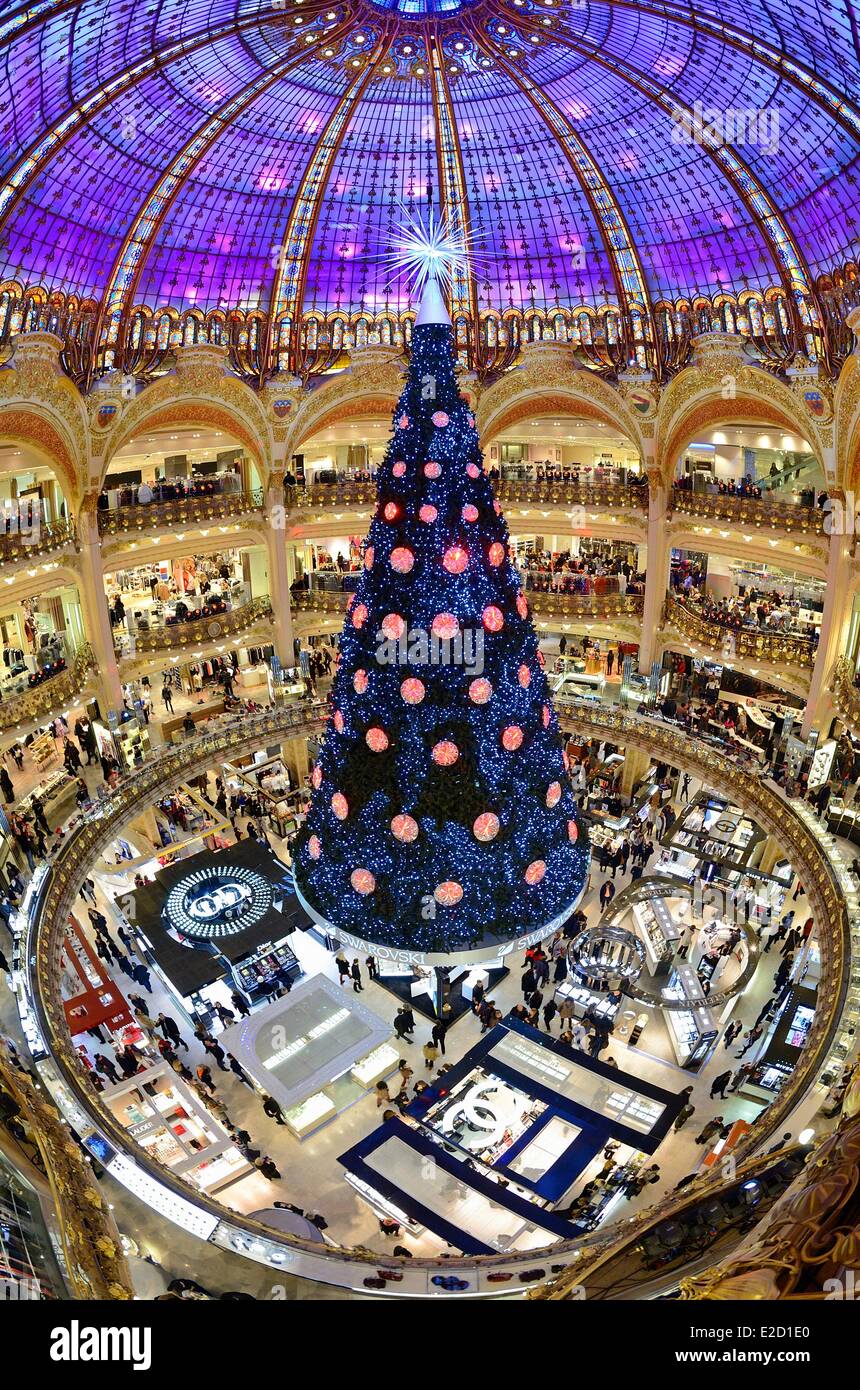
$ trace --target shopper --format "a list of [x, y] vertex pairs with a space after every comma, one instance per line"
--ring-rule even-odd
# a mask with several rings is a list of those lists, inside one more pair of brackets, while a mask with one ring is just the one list
[[210, 1068], [203, 1064], [196, 1066], [196, 1074], [199, 1081], [209, 1092], [214, 1094], [215, 1090], [215, 1085]]
[[422, 1049], [426, 1068], [431, 1071], [435, 1065], [439, 1055], [439, 1050], [435, 1042], [432, 1040], [425, 1043]]
[[254, 1090], [253, 1085], [249, 1077], [235, 1057], [228, 1053], [228, 1058], [229, 1068], [247, 1088]]
[[173, 1018], [167, 1015], [163, 1011], [160, 1012], [156, 1021], [156, 1026], [163, 1034], [167, 1038], [171, 1041], [174, 1047], [183, 1047], [187, 1052], [189, 1049], [188, 1045], [182, 1037], [179, 1026]]
[[731, 1079], [732, 1075], [731, 1070], [727, 1070], [715, 1078], [710, 1089], [710, 1098], [713, 1099], [718, 1095], [725, 1100], [725, 1091]]
[[611, 880], [607, 879], [601, 886], [599, 893], [599, 899], [601, 910], [605, 911], [614, 898], [616, 890], [614, 884]]
[[278, 1125], [286, 1125], [281, 1108], [277, 1101], [272, 1097], [268, 1095], [264, 1095], [262, 1103], [262, 1107], [265, 1114], [270, 1118], [275, 1120]]
[[365, 960], [365, 964], [367, 968], [368, 976], [371, 981], [375, 981], [379, 974], [377, 961], [373, 954], [368, 954]]
[[545, 1026], [548, 1032], [553, 1031], [551, 1027], [553, 1020], [558, 1012], [558, 1007], [554, 998], [550, 998], [543, 1008], [543, 1016]]
[[353, 988], [354, 992], [363, 992], [362, 976], [358, 957], [355, 957], [352, 962], [350, 971], [353, 984]]
[[442, 1055], [445, 1056], [445, 1041], [448, 1027], [447, 1023], [441, 1020], [436, 1020], [433, 1025], [432, 1032], [432, 1040], [438, 1047]]
[[700, 1132], [695, 1141], [697, 1145], [704, 1145], [717, 1136], [722, 1129], [725, 1122], [722, 1116], [717, 1116], [706, 1123]]
[[247, 1001], [239, 992], [235, 990], [231, 992], [231, 1001], [236, 1009], [240, 1017], [244, 1018], [250, 1015], [251, 1009]]
[[696, 1107], [688, 1101], [679, 1112], [674, 1123], [673, 1128], [675, 1132], [679, 1132], [692, 1116], [695, 1112]]
[[377, 1110], [384, 1105], [390, 1103], [391, 1098], [387, 1084], [383, 1080], [376, 1084], [375, 1090]]
[[268, 1180], [273, 1182], [281, 1180], [281, 1174], [273, 1160], [267, 1156], [261, 1156], [254, 1161], [254, 1165]]
[[335, 964], [338, 970], [339, 978], [339, 982], [342, 986], [347, 978], [348, 980], [351, 975], [351, 968], [349, 963], [341, 950], [335, 958]]
[[744, 1034], [744, 1046], [737, 1055], [738, 1059], [742, 1058], [756, 1043], [762, 1035], [763, 1027], [761, 1023], [757, 1023]]
[[162, 686], [161, 698], [166, 710], [173, 715], [173, 705], [172, 692], [170, 686], [166, 683]]

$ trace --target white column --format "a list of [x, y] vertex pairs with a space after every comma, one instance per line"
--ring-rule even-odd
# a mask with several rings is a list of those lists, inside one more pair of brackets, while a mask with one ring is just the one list
[[853, 603], [853, 592], [848, 581], [850, 559], [848, 537], [833, 534], [830, 538], [823, 613], [818, 646], [802, 726], [802, 736], [806, 738], [813, 727], [823, 728], [832, 719], [833, 707], [827, 682], [837, 657], [844, 651]]
[[296, 664], [293, 637], [287, 557], [287, 545], [282, 484], [272, 486], [267, 490], [265, 500], [265, 523], [268, 558], [269, 589], [274, 617], [274, 645], [282, 666], [290, 668]]
[[662, 612], [667, 592], [670, 566], [670, 551], [666, 528], [668, 489], [664, 483], [655, 481], [655, 473], [649, 474], [649, 502], [647, 544], [647, 569], [639, 660], [639, 669], [642, 674], [648, 674], [658, 652], [658, 641], [662, 625]]
[[96, 507], [82, 507], [78, 521], [81, 555], [81, 571], [82, 605], [86, 634], [94, 653], [98, 688], [103, 714], [122, 708], [122, 687], [118, 669], [106, 596], [104, 590], [104, 576]]

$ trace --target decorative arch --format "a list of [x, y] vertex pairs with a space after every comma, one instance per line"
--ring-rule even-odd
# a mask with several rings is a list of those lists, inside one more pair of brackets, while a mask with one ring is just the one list
[[844, 364], [834, 395], [835, 434], [836, 444], [836, 485], [846, 491], [853, 490], [857, 493], [860, 482], [860, 359], [852, 354]]
[[644, 462], [649, 451], [639, 422], [618, 392], [598, 378], [584, 372], [562, 372], [560, 381], [555, 371], [551, 387], [547, 387], [547, 374], [545, 366], [541, 369], [512, 374], [489, 388], [481, 397], [477, 411], [477, 424], [482, 440], [487, 441], [523, 419], [534, 415], [572, 414], [607, 424], [631, 440]]
[[140, 432], [178, 426], [198, 425], [211, 426], [230, 434], [246, 447], [257, 465], [264, 487], [267, 482], [271, 464], [271, 452], [267, 438], [229, 404], [213, 400], [196, 394], [165, 400], [163, 392], [159, 401], [144, 402], [146, 391], [123, 416], [105, 445], [98, 485], [102, 485], [109, 466], [116, 453]]
[[290, 426], [286, 441], [285, 458], [298, 451], [303, 443], [334, 423], [359, 420], [382, 416], [391, 418], [401, 393], [404, 379], [402, 358], [396, 348], [375, 349], [371, 347], [346, 371], [338, 374], [302, 398]]
[[5, 406], [0, 415], [0, 442], [26, 445], [54, 472], [60, 482], [69, 507], [76, 511], [82, 490], [75, 462], [74, 448], [61, 425], [51, 420], [43, 404], [38, 411], [32, 406], [17, 405]]

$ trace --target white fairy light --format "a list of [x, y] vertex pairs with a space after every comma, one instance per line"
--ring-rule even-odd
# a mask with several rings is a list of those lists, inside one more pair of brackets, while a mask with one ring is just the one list
[[431, 278], [448, 290], [456, 273], [468, 274], [471, 251], [468, 232], [459, 210], [445, 211], [439, 216], [431, 208], [424, 219], [404, 206], [402, 220], [395, 232], [391, 247], [379, 257], [386, 262], [391, 274], [390, 283], [401, 273], [405, 272], [412, 293], [420, 292]]

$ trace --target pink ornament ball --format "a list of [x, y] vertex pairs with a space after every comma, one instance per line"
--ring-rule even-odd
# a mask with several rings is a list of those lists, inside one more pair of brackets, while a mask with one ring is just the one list
[[536, 860], [528, 865], [524, 875], [526, 883], [530, 885], [535, 885], [541, 882], [546, 872], [546, 863], [541, 860]]
[[419, 510], [419, 519], [426, 524], [431, 524], [436, 521], [438, 514], [436, 507], [430, 504], [423, 504]]
[[449, 422], [449, 417], [447, 413], [443, 411], [437, 411], [431, 416], [433, 425], [439, 428], [447, 426]]
[[546, 805], [550, 809], [557, 805], [561, 798], [562, 794], [562, 789], [561, 785], [558, 781], [554, 781], [549, 785], [546, 795]]
[[455, 544], [447, 549], [443, 557], [443, 566], [449, 574], [456, 575], [463, 573], [467, 567], [469, 562], [468, 552], [463, 546]]
[[504, 626], [504, 618], [500, 609], [494, 605], [488, 605], [483, 611], [482, 618], [482, 622], [485, 629], [489, 632], [495, 633], [501, 631]]
[[458, 619], [452, 614], [446, 612], [435, 615], [431, 625], [431, 634], [442, 640], [452, 640], [459, 634], [460, 626]]
[[480, 705], [488, 703], [492, 696], [493, 690], [491, 682], [485, 678], [477, 678], [471, 682], [469, 689], [469, 696], [473, 703]]
[[496, 567], [500, 566], [503, 562], [505, 557], [505, 547], [499, 542], [493, 542], [488, 549], [488, 559], [491, 566]]
[[501, 515], [501, 505], [498, 499], [494, 499], [493, 506], [495, 511], [497, 515]]
[[394, 477], [400, 478], [406, 475], [406, 463], [403, 461], [398, 461], [393, 464], [392, 472]]
[[367, 895], [373, 892], [376, 886], [376, 881], [374, 876], [369, 870], [362, 868], [356, 868], [352, 873], [350, 877], [351, 885], [356, 892], [362, 895]]
[[407, 547], [396, 547], [391, 551], [390, 561], [391, 567], [397, 572], [403, 574], [408, 574], [412, 569], [414, 565], [414, 556], [411, 550]]
[[374, 752], [381, 752], [386, 750], [389, 746], [389, 738], [383, 729], [374, 725], [366, 731], [365, 738], [366, 743], [370, 750]]
[[502, 743], [504, 748], [508, 751], [515, 751], [520, 748], [523, 742], [523, 731], [521, 727], [517, 725], [509, 725], [503, 730], [502, 737]]
[[367, 672], [363, 669], [357, 669], [353, 678], [353, 683], [354, 691], [358, 694], [363, 694], [367, 691], [368, 685], [368, 677]]
[[374, 557], [375, 553], [374, 548], [371, 544], [366, 549], [364, 557], [364, 567], [368, 570], [372, 568], [374, 561]]
[[431, 461], [424, 465], [423, 473], [426, 477], [432, 479], [438, 479], [441, 475], [442, 470], [440, 462]]
[[547, 729], [550, 723], [551, 715], [550, 707], [548, 705], [544, 705], [542, 709], [542, 723], [544, 728]]
[[463, 889], [461, 885], [454, 881], [447, 881], [438, 885], [434, 892], [434, 898], [440, 905], [447, 906], [454, 906], [462, 900], [463, 894]]
[[468, 464], [466, 470], [469, 477], [473, 479], [478, 479], [481, 475], [481, 470], [474, 464]]
[[518, 670], [518, 681], [520, 686], [524, 689], [529, 688], [531, 681], [531, 672], [526, 664], [521, 664]]
[[400, 691], [402, 699], [409, 705], [417, 705], [421, 703], [425, 696], [425, 686], [420, 680], [414, 677], [408, 677], [401, 684]]
[[382, 631], [385, 637], [393, 641], [399, 640], [404, 634], [406, 630], [406, 625], [404, 620], [399, 614], [388, 614], [383, 620], [381, 626]]
[[308, 853], [313, 860], [317, 860], [321, 857], [322, 849], [320, 840], [317, 835], [313, 835], [309, 838], [308, 845]]
[[336, 710], [333, 716], [333, 725], [338, 733], [343, 733], [345, 725], [342, 711]]
[[568, 837], [571, 842], [575, 842], [578, 838], [578, 834], [579, 834], [577, 822], [572, 819], [568, 821]]
[[462, 508], [462, 516], [464, 521], [468, 523], [473, 523], [477, 521], [479, 516], [478, 508], [471, 504], [468, 504]]
[[366, 621], [368, 616], [368, 610], [366, 606], [362, 604], [357, 604], [353, 610], [351, 617], [352, 625], [357, 629], [361, 629]]
[[331, 799], [331, 808], [333, 813], [337, 819], [342, 821], [347, 818], [349, 811], [348, 801], [344, 794], [340, 792], [336, 792]]
[[449, 740], [443, 740], [434, 745], [431, 755], [435, 763], [440, 766], [451, 766], [458, 761], [460, 754], [456, 744]]
[[391, 830], [395, 839], [402, 843], [413, 843], [417, 838], [419, 830], [417, 821], [412, 817], [406, 814], [398, 814], [391, 820]]
[[312, 770], [311, 779], [312, 785], [314, 789], [319, 789], [322, 783], [323, 775], [321, 767], [317, 763]]
[[400, 510], [399, 506], [393, 501], [389, 501], [385, 506], [383, 510], [383, 515], [386, 521], [392, 522], [396, 520], [399, 514]]
[[404, 413], [399, 417], [398, 426], [401, 429], [408, 429], [410, 424], [409, 417]]
[[484, 812], [477, 817], [473, 825], [473, 832], [477, 840], [483, 843], [491, 842], [498, 833], [500, 826], [499, 818], [494, 813]]
[[516, 603], [517, 609], [520, 616], [523, 619], [527, 618], [529, 610], [527, 602], [521, 593], [517, 598]]

